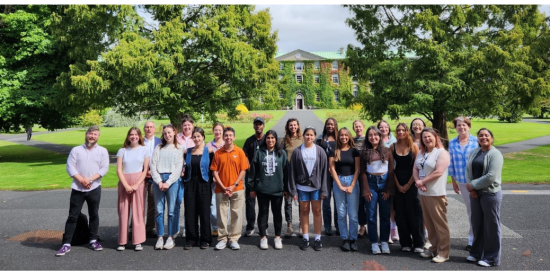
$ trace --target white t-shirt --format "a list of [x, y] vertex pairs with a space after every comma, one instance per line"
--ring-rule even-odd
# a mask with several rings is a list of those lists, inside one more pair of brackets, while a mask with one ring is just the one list
[[[309, 175], [311, 176], [312, 173], [316, 162], [316, 147], [314, 144], [311, 148], [306, 148], [302, 143], [301, 147], [301, 151], [303, 160]], [[296, 186], [298, 190], [307, 192], [316, 191], [317, 189], [310, 186], [298, 185]]]
[[122, 158], [123, 162], [123, 173], [126, 174], [141, 172], [143, 171], [144, 160], [151, 157], [151, 154], [146, 146], [138, 146], [135, 148], [128, 147], [119, 149], [116, 156]]

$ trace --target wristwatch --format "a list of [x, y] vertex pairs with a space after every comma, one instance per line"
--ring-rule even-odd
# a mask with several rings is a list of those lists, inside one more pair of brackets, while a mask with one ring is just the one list
[[234, 185], [236, 188], [239, 184], [239, 182], [235, 182]]

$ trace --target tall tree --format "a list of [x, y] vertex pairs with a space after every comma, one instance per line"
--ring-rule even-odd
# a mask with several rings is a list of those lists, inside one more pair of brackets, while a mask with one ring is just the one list
[[89, 61], [91, 69], [86, 75], [72, 78], [72, 82], [78, 90], [70, 96], [75, 100], [93, 101], [99, 104], [115, 106], [122, 112], [129, 115], [144, 111], [153, 114], [167, 115], [173, 125], [181, 125], [180, 120], [185, 113], [203, 113], [215, 121], [215, 114], [221, 110], [233, 111], [237, 101], [244, 97], [254, 96], [258, 98], [259, 87], [268, 80], [276, 78], [277, 66], [274, 57], [276, 50], [276, 33], [271, 33], [271, 19], [267, 10], [254, 12], [254, 6], [242, 5], [211, 5], [161, 6], [146, 7], [159, 22], [159, 28], [152, 30], [149, 37], [136, 32], [126, 32], [122, 41], [111, 50], [103, 54], [99, 61]]
[[[51, 130], [66, 127], [73, 124], [77, 116], [89, 110], [89, 105], [81, 105], [71, 110], [64, 105], [59, 94], [60, 89], [53, 88], [58, 78], [69, 71], [69, 65], [80, 67], [89, 59], [97, 59], [100, 52], [105, 50], [116, 38], [121, 29], [127, 27], [128, 23], [124, 21], [133, 10], [132, 6], [87, 6], [83, 5], [69, 6], [45, 5], [0, 5], [0, 66], [0, 128], [5, 131], [17, 130], [21, 127], [38, 123], [43, 127]], [[59, 85], [59, 88], [72, 89], [70, 85]]]
[[354, 15], [345, 22], [354, 29], [358, 40], [364, 46], [360, 47], [348, 46], [346, 65], [351, 69], [351, 74], [371, 82], [371, 92], [360, 97], [359, 102], [364, 105], [363, 112], [368, 119], [377, 120], [388, 114], [394, 119], [415, 113], [423, 114], [441, 134], [443, 138], [447, 138], [447, 120], [460, 114], [478, 116], [496, 115], [503, 110], [502, 104], [519, 98], [521, 107], [529, 106], [537, 96], [543, 96], [549, 94], [548, 59], [548, 49], [541, 46], [547, 40], [548, 28], [543, 17], [535, 6], [436, 5], [423, 6], [397, 5], [371, 6], [347, 5]]

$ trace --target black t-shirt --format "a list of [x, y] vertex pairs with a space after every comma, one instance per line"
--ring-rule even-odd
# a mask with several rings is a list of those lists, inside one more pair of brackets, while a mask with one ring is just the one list
[[[346, 151], [340, 151], [340, 159], [339, 161], [335, 161], [335, 169], [337, 174], [341, 176], [345, 176], [354, 175], [355, 171], [355, 157], [360, 157], [359, 151], [355, 148], [351, 148]], [[332, 151], [329, 156], [330, 157], [334, 157], [334, 151]]]
[[484, 158], [486, 154], [486, 152], [484, 152], [481, 150], [480, 150], [473, 160], [472, 163], [472, 175], [473, 179], [477, 179], [483, 176], [484, 162]]

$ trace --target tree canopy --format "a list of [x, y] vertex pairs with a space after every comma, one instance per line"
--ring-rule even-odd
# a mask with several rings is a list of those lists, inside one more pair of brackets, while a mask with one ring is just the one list
[[258, 88], [271, 79], [275, 79], [278, 67], [274, 59], [277, 35], [271, 32], [271, 20], [268, 11], [254, 11], [254, 6], [242, 5], [199, 5], [173, 6], [158, 5], [145, 7], [159, 23], [159, 27], [148, 32], [140, 31], [126, 31], [119, 42], [111, 50], [103, 52], [99, 60], [88, 60], [91, 69], [84, 74], [75, 73], [71, 78], [71, 84], [77, 89], [66, 95], [73, 102], [91, 102], [105, 106], [116, 106], [120, 112], [130, 115], [140, 112], [167, 115], [173, 124], [181, 126], [180, 120], [184, 113], [202, 113], [215, 120], [215, 114], [221, 110], [232, 111], [240, 99], [259, 92]]
[[388, 114], [393, 119], [416, 113], [424, 115], [441, 134], [443, 138], [447, 138], [447, 120], [459, 115], [479, 116], [504, 115], [511, 110], [510, 106], [516, 106], [522, 112], [540, 98], [549, 96], [548, 22], [535, 6], [470, 5], [346, 5], [354, 15], [345, 22], [353, 29], [362, 47], [348, 46], [346, 65], [350, 68], [352, 75], [371, 82], [370, 91], [357, 99], [363, 106], [363, 115], [372, 120], [377, 120]]
[[64, 105], [60, 93], [61, 89], [72, 90], [72, 86], [67, 84], [63, 77], [69, 70], [70, 65], [86, 70], [86, 59], [97, 59], [98, 54], [107, 49], [117, 38], [122, 29], [127, 29], [132, 21], [128, 20], [135, 12], [131, 6], [120, 6], [104, 5], [98, 6], [76, 5], [72, 6], [50, 5], [0, 5], [0, 56], [0, 128], [5, 131], [16, 130], [21, 126], [39, 124], [43, 127], [51, 130], [66, 127], [73, 124], [77, 116], [89, 110], [90, 106], [80, 104], [71, 109]]

